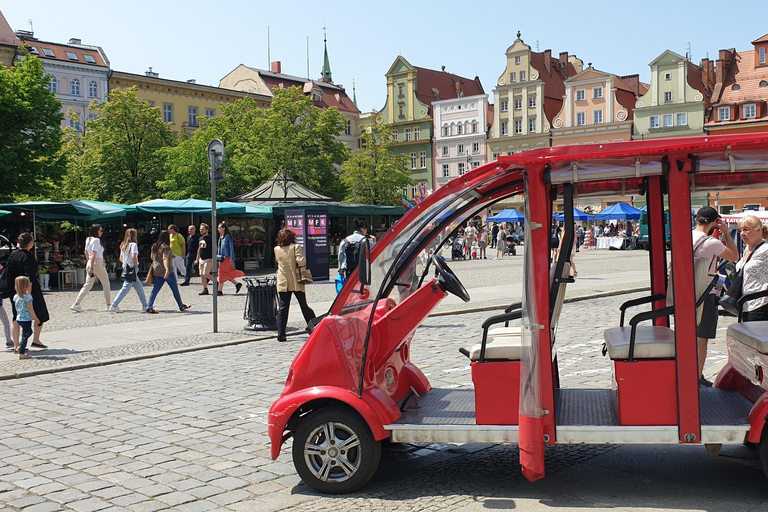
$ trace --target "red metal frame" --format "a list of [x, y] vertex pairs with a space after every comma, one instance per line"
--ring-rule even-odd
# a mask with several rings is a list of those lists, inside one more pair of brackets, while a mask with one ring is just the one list
[[[665, 247], [666, 242], [665, 233], [664, 206], [662, 185], [664, 176], [649, 176], [647, 180], [647, 212], [650, 250], [649, 254], [651, 277], [651, 294], [666, 294], [667, 272], [666, 250], [660, 250], [656, 248]], [[655, 325], [669, 327], [669, 319], [665, 317], [660, 317], [654, 320]], [[666, 304], [663, 299], [654, 303], [654, 309], [662, 309]]]

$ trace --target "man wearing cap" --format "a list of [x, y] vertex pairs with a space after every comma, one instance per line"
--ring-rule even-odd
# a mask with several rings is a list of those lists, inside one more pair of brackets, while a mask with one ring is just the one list
[[[709, 271], [710, 275], [717, 272], [717, 257], [730, 261], [737, 261], [740, 257], [735, 243], [728, 230], [727, 225], [713, 207], [706, 206], [699, 209], [696, 215], [696, 226], [692, 234], [692, 238], [694, 250], [694, 258], [704, 258], [713, 260]], [[718, 304], [716, 290], [713, 289], [702, 304], [703, 310], [701, 321], [697, 326], [697, 335], [699, 382], [699, 387], [711, 387], [712, 383], [703, 377], [703, 370], [707, 352], [708, 340], [716, 337], [718, 319], [717, 308]], [[711, 236], [717, 227], [722, 233], [723, 231], [725, 243]]]

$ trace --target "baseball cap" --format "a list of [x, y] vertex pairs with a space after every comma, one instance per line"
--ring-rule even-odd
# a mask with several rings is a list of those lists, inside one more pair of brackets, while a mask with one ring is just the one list
[[720, 214], [712, 206], [706, 206], [699, 209], [696, 214], [697, 221], [701, 224], [709, 224], [715, 222], [719, 217], [720, 219]]

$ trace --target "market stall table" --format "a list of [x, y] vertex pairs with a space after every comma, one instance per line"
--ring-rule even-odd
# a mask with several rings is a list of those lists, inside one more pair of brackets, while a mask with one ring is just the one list
[[[60, 269], [57, 274], [58, 276], [58, 288], [61, 290], [68, 286], [75, 288], [78, 286], [76, 278], [76, 269], [63, 270], [65, 269]], [[69, 279], [65, 278], [69, 275]]]
[[595, 237], [595, 249], [608, 249], [612, 248], [619, 249], [623, 249], [629, 246], [631, 242], [630, 238], [616, 237]]

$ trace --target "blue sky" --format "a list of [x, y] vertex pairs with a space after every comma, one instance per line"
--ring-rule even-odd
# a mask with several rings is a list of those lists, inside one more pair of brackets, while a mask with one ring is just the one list
[[179, 80], [196, 79], [198, 83], [213, 85], [241, 63], [258, 68], [268, 68], [266, 27], [270, 27], [271, 59], [282, 61], [283, 73], [307, 76], [307, 37], [309, 41], [311, 78], [320, 77], [323, 53], [323, 24], [328, 28], [328, 45], [334, 81], [344, 85], [351, 97], [354, 76], [360, 110], [382, 109], [386, 98], [385, 74], [399, 53], [416, 66], [445, 70], [471, 78], [478, 75], [489, 96], [505, 66], [504, 54], [520, 29], [523, 40], [535, 50], [552, 49], [553, 55], [566, 51], [592, 64], [598, 69], [620, 75], [639, 73], [643, 81], [649, 81], [649, 63], [667, 49], [684, 55], [689, 42], [694, 63], [707, 56], [714, 59], [719, 49], [736, 48], [739, 52], [752, 48], [750, 42], [768, 33], [768, 23], [764, 22], [765, 2], [748, 0], [726, 3], [709, 1], [687, 2], [652, 0], [631, 4], [615, 1], [490, 2], [481, 0], [470, 2], [410, 2], [294, 1], [275, 2], [222, 0], [215, 2], [165, 0], [161, 1], [105, 2], [77, 5], [59, 0], [34, 0], [8, 3], [0, 8], [13, 29], [29, 29], [28, 19], [32, 20], [36, 38], [64, 43], [73, 37], [103, 47], [115, 70], [142, 74], [150, 65], [164, 78]]

